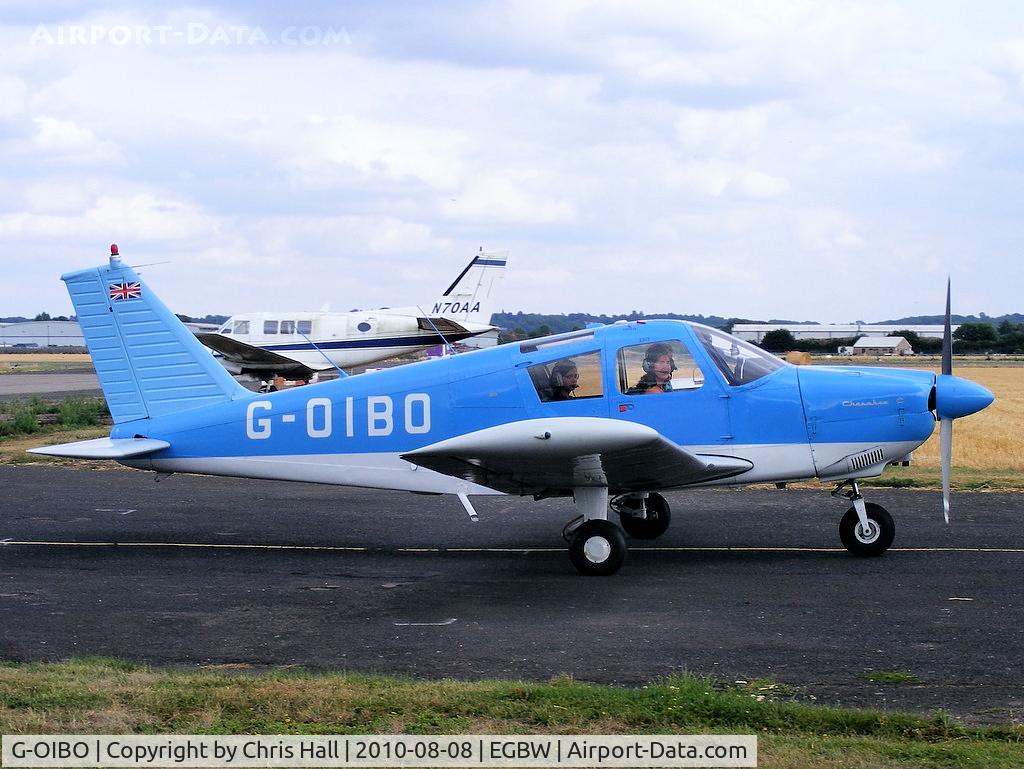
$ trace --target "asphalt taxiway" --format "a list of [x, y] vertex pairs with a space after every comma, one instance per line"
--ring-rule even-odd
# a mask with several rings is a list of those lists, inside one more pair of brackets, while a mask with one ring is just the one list
[[[845, 507], [824, 492], [699, 490], [669, 494], [675, 520], [666, 535], [654, 543], [633, 542], [623, 571], [611, 578], [580, 578], [568, 561], [559, 531], [573, 513], [568, 501], [477, 497], [480, 523], [471, 522], [455, 498], [258, 481], [175, 475], [157, 483], [152, 473], [39, 466], [0, 466], [0, 659], [49, 660], [89, 654], [177, 665], [287, 665], [458, 678], [509, 677], [541, 680], [564, 673], [583, 680], [636, 685], [683, 669], [728, 680], [763, 676], [787, 683], [821, 702], [927, 711], [937, 708], [983, 720], [1024, 718], [1024, 617], [1022, 495], [955, 494], [952, 527], [943, 526], [937, 493], [880, 491], [869, 497], [889, 508], [898, 522], [894, 549], [880, 559], [849, 558], [838, 543], [837, 522]], [[919, 680], [897, 685], [869, 681], [876, 671], [900, 671]]]

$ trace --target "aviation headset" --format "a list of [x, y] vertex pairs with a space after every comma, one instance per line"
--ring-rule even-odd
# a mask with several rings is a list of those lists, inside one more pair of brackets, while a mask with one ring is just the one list
[[564, 379], [564, 375], [572, 371], [577, 371], [577, 366], [571, 361], [565, 361], [554, 364], [549, 380], [551, 387], [561, 388], [566, 386]]
[[674, 361], [673, 352], [671, 346], [667, 343], [658, 343], [650, 346], [647, 350], [642, 364], [642, 368], [645, 374], [651, 374], [653, 371], [658, 358], [664, 355], [668, 356], [672, 373], [676, 371], [677, 367]]

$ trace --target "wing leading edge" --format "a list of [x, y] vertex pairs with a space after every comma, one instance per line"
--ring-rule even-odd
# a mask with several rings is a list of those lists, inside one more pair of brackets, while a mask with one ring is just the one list
[[754, 467], [749, 461], [732, 457], [691, 453], [665, 438], [653, 428], [630, 422], [590, 417], [564, 417], [527, 420], [500, 425], [448, 439], [402, 455], [403, 459], [443, 474], [470, 481], [510, 494], [562, 494], [578, 487], [606, 486], [614, 492], [648, 491], [703, 482], [737, 475]]

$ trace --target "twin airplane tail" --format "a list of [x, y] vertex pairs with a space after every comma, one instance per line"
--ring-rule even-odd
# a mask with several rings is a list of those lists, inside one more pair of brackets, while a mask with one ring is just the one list
[[248, 394], [168, 308], [164, 305], [131, 268], [121, 263], [116, 246], [112, 246], [110, 264], [63, 275], [114, 423], [125, 423], [228, 401]]
[[442, 295], [428, 309], [429, 315], [488, 324], [494, 311], [494, 296], [499, 282], [504, 274], [508, 259], [508, 251], [487, 253], [481, 249]]

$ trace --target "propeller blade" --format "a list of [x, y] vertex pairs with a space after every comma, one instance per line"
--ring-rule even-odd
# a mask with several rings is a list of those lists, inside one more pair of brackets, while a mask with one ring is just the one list
[[943, 417], [940, 421], [940, 445], [941, 463], [942, 497], [944, 520], [947, 525], [949, 524], [950, 500], [950, 485], [953, 418]]
[[952, 375], [952, 350], [951, 327], [951, 314], [950, 293], [951, 281], [947, 277], [947, 290], [943, 337], [942, 348], [941, 374], [948, 375]]

